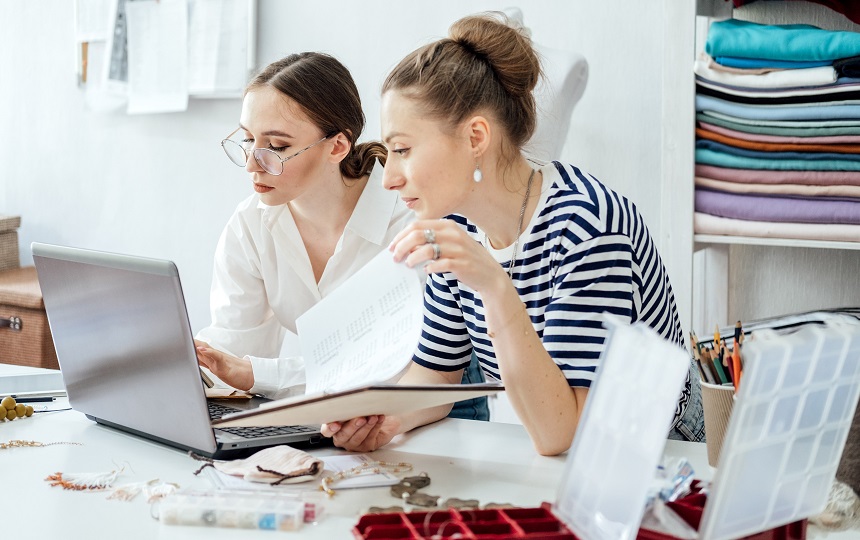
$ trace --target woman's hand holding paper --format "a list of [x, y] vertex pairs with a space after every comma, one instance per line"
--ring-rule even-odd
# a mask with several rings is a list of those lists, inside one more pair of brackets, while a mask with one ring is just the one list
[[393, 437], [401, 432], [401, 420], [395, 416], [380, 416], [359, 417], [343, 422], [334, 422], [322, 425], [321, 431], [324, 436], [331, 437], [335, 445], [350, 451], [369, 452], [377, 449], [389, 443]]

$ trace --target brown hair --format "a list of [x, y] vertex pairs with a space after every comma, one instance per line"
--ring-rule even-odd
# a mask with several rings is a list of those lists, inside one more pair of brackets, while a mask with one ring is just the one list
[[350, 142], [350, 152], [340, 164], [340, 171], [344, 177], [354, 179], [369, 174], [376, 158], [385, 165], [387, 152], [384, 146], [378, 142], [355, 144], [365, 125], [365, 119], [358, 90], [347, 68], [332, 56], [316, 52], [304, 52], [290, 55], [272, 63], [258, 73], [246, 88], [245, 93], [264, 85], [269, 85], [294, 101], [302, 108], [312, 122], [329, 137], [342, 132]]
[[450, 27], [449, 36], [418, 49], [402, 60], [386, 78], [382, 91], [399, 90], [421, 103], [429, 116], [447, 121], [453, 126], [479, 111], [487, 111], [495, 116], [507, 133], [509, 144], [518, 151], [529, 140], [536, 127], [536, 108], [533, 91], [542, 73], [539, 59], [530, 39], [521, 28], [514, 28], [503, 13], [489, 12], [483, 14], [464, 17]]

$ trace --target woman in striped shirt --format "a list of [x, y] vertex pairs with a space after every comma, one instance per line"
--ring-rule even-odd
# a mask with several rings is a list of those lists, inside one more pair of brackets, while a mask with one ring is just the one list
[[[683, 348], [684, 340], [668, 276], [646, 227], [634, 204], [576, 167], [555, 162], [535, 169], [520, 151], [535, 129], [534, 89], [542, 70], [529, 38], [498, 14], [465, 17], [451, 26], [449, 37], [422, 47], [402, 60], [383, 83], [382, 134], [389, 154], [383, 184], [396, 191], [419, 219], [396, 236], [390, 247], [396, 259], [413, 266], [426, 264], [425, 323], [413, 363], [402, 384], [457, 383], [474, 350], [488, 379], [502, 380], [512, 405], [540, 454], [553, 455], [566, 451], [571, 444], [607, 334], [602, 322], [606, 313], [646, 323], [666, 339]], [[367, 452], [388, 443], [394, 435], [445, 417], [447, 406], [401, 416], [359, 418], [323, 426], [337, 446]], [[692, 369], [679, 400], [670, 437], [694, 440], [702, 438], [699, 378]]]

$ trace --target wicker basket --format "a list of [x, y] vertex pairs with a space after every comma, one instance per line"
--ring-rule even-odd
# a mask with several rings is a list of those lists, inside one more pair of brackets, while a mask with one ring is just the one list
[[18, 240], [18, 235], [17, 230], [20, 225], [21, 219], [19, 216], [6, 216], [0, 215], [0, 271], [20, 267]]
[[[56, 354], [50, 331], [36, 272], [34, 267], [24, 267], [0, 272], [0, 363], [12, 364], [53, 369], [59, 368]], [[14, 317], [19, 323], [8, 323]]]

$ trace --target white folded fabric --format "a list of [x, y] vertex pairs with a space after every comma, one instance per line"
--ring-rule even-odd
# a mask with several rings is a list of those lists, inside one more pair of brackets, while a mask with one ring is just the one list
[[709, 68], [707, 60], [699, 59], [694, 63], [694, 72], [701, 77], [722, 84], [752, 88], [763, 88], [767, 89], [814, 86], [833, 84], [837, 79], [836, 70], [831, 66], [784, 70], [752, 75], [730, 73]]
[[721, 235], [767, 238], [779, 238], [809, 240], [857, 242], [860, 237], [860, 225], [828, 224], [817, 224], [749, 221], [725, 218], [697, 212], [694, 215], [694, 232], [698, 234]]

